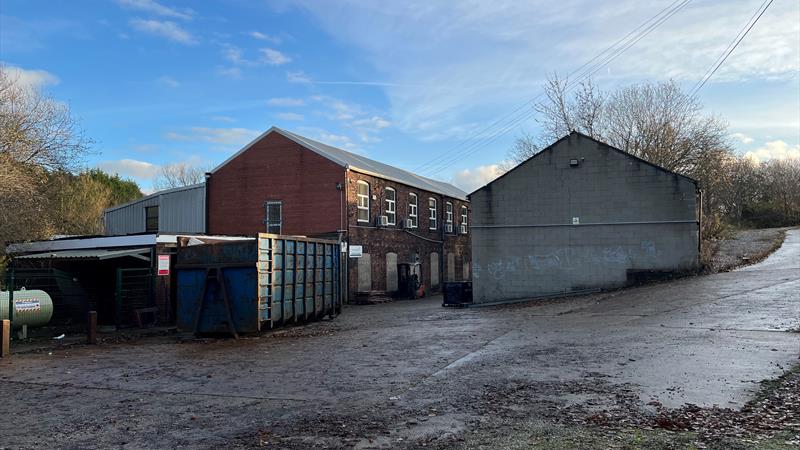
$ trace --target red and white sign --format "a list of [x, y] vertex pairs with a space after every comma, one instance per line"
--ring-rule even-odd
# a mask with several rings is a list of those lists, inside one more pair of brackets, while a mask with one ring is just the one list
[[170, 255], [158, 255], [158, 264], [157, 275], [162, 276], [169, 275], [170, 271]]

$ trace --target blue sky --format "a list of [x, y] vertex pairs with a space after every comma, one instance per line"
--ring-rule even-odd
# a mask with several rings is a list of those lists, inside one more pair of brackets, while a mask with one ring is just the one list
[[[408, 0], [402, 2], [287, 0], [268, 1], [90, 0], [68, 1], [3, 0], [0, 4], [0, 61], [25, 83], [37, 85], [68, 105], [97, 145], [87, 163], [137, 180], [147, 191], [158, 166], [178, 161], [213, 167], [273, 124], [413, 171], [446, 151], [466, 150], [460, 142], [541, 92], [541, 84], [551, 73], [565, 75], [670, 4], [672, 0], [598, 2], [587, 0], [539, 1], [450, 1]], [[800, 1], [776, 0], [758, 24], [699, 94], [708, 112], [727, 119], [736, 149], [766, 158], [800, 154]], [[763, 0], [695, 0], [595, 75], [594, 80], [602, 89], [637, 82], [673, 79], [688, 88], [695, 84], [756, 10]], [[530, 119], [447, 167], [425, 166], [422, 173], [472, 189], [494, 175], [517, 135], [536, 131], [536, 123]]]

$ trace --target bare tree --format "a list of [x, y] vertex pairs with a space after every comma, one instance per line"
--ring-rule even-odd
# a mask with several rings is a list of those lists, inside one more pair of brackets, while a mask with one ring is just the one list
[[505, 161], [501, 163], [501, 170], [506, 171], [511, 169], [514, 165], [526, 160], [538, 153], [542, 148], [533, 135], [528, 133], [524, 133], [519, 137], [517, 138], [512, 149], [509, 153], [509, 158]]
[[57, 232], [55, 225], [62, 222], [49, 211], [48, 186], [51, 170], [73, 170], [79, 168], [90, 149], [91, 141], [85, 137], [77, 122], [71, 115], [68, 107], [44, 94], [37, 88], [24, 85], [0, 64], [0, 256], [1, 260], [5, 242], [46, 238]]
[[[685, 93], [673, 82], [635, 85], [621, 88], [610, 93], [602, 92], [589, 81], [579, 84], [574, 93], [569, 94], [569, 80], [561, 80], [555, 75], [546, 84], [544, 89], [546, 100], [534, 107], [538, 114], [536, 120], [541, 129], [540, 140], [536, 144], [541, 147], [555, 141], [572, 131], [578, 131], [668, 169], [691, 176], [699, 176], [697, 167], [705, 164], [701, 160], [708, 157], [715, 158], [715, 152], [730, 150], [727, 135], [727, 124], [717, 118], [702, 115], [702, 105], [694, 98]], [[534, 140], [527, 135], [520, 138], [510, 153], [511, 159], [520, 162], [530, 156], [517, 149]]]
[[204, 181], [207, 168], [194, 166], [186, 163], [175, 163], [162, 166], [153, 181], [153, 187], [158, 190], [187, 186], [200, 183]]
[[0, 154], [9, 155], [15, 161], [26, 164], [36, 164], [48, 170], [74, 170], [80, 167], [92, 144], [71, 114], [68, 106], [44, 94], [36, 87], [22, 85], [19, 81], [0, 65]]
[[767, 192], [768, 200], [774, 203], [783, 213], [787, 217], [794, 217], [800, 220], [800, 159], [796, 158], [770, 160], [763, 165], [765, 172], [765, 181]]

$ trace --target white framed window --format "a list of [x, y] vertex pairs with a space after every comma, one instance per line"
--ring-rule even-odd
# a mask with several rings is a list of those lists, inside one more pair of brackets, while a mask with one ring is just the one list
[[446, 202], [446, 215], [445, 219], [447, 224], [452, 224], [453, 222], [453, 204], [450, 202]]
[[265, 201], [265, 217], [264, 222], [266, 226], [266, 233], [281, 234], [282, 228], [282, 201]]
[[385, 193], [385, 214], [387, 217], [389, 225], [395, 225], [396, 221], [396, 193], [395, 189], [391, 188], [386, 188]]
[[429, 216], [429, 228], [433, 230], [437, 229], [437, 202], [435, 198], [430, 197], [428, 202]]
[[461, 209], [461, 219], [460, 230], [462, 234], [466, 234], [468, 231], [468, 211], [466, 206], [462, 206]]
[[368, 183], [364, 181], [357, 181], [357, 221], [363, 223], [369, 223], [370, 213], [370, 187]]
[[410, 228], [417, 228], [418, 224], [418, 198], [416, 194], [410, 192], [409, 197], [409, 202], [408, 217], [411, 222]]

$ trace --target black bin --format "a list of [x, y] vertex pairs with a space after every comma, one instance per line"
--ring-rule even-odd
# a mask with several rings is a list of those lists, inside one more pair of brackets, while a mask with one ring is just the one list
[[459, 306], [472, 303], [472, 283], [468, 281], [461, 281], [457, 282], [447, 282], [443, 283], [443, 306]]

